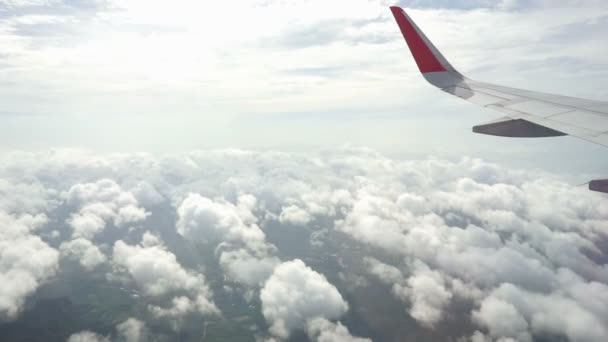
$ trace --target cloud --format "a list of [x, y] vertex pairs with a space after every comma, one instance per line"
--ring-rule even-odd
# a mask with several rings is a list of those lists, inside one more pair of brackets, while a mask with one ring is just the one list
[[439, 272], [432, 270], [425, 264], [417, 260], [407, 267], [410, 274], [407, 278], [401, 270], [396, 267], [386, 264], [372, 258], [366, 258], [365, 260], [369, 272], [380, 280], [386, 284], [391, 285], [393, 294], [397, 297], [410, 305], [409, 312], [412, 317], [422, 324], [431, 328], [442, 319], [444, 314], [453, 296], [448, 286], [444, 275]]
[[446, 283], [441, 273], [429, 269], [427, 265], [416, 261], [412, 268], [412, 275], [407, 279], [406, 286], [397, 285], [392, 289], [398, 297], [411, 301], [411, 307], [409, 311], [412, 317], [418, 321], [431, 327], [441, 320], [445, 309], [452, 297], [452, 293], [446, 288]]
[[389, 284], [393, 284], [402, 283], [405, 281], [404, 277], [402, 273], [397, 267], [386, 264], [381, 262], [376, 259], [367, 257], [364, 260], [367, 265], [369, 272], [379, 278], [383, 282]]
[[480, 310], [473, 313], [473, 319], [483, 325], [487, 326], [490, 331], [491, 336], [498, 338], [512, 338], [518, 341], [532, 341], [532, 337], [528, 331], [529, 327], [526, 320], [518, 311], [514, 306], [507, 302], [502, 301], [495, 298], [486, 298], [482, 303]]
[[5, 213], [0, 212], [0, 262], [0, 320], [12, 320], [16, 318], [23, 308], [26, 298], [35, 292], [38, 287], [54, 275], [58, 268], [58, 261], [59, 255], [58, 251], [51, 247], [32, 232], [41, 224], [46, 221], [46, 217], [26, 215], [16, 218]]
[[114, 244], [112, 262], [120, 270], [126, 271], [143, 291], [146, 296], [155, 297], [161, 297], [178, 293], [185, 293], [189, 296], [180, 295], [172, 298], [172, 308], [167, 309], [151, 306], [152, 311], [160, 316], [180, 316], [192, 312], [198, 312], [202, 314], [215, 314], [219, 312], [212, 300], [212, 294], [206, 283], [203, 274], [184, 269], [177, 260], [175, 255], [162, 244], [154, 244], [160, 241], [146, 233], [140, 245], [130, 245], [120, 240]]
[[[595, 315], [571, 298], [556, 292], [549, 294], [531, 293], [511, 284], [503, 284], [482, 301], [479, 311], [473, 312], [473, 319], [488, 328], [492, 336], [497, 338], [504, 337], [510, 337], [525, 341], [532, 341], [530, 332], [538, 334], [554, 334], [560, 336], [564, 336], [573, 341], [603, 341], [608, 335], [605, 317]], [[606, 286], [595, 289], [602, 303], [606, 298]]]
[[88, 331], [82, 331], [77, 333], [73, 334], [68, 338], [68, 342], [110, 342], [110, 338]]
[[108, 342], [112, 341], [129, 342], [141, 342], [149, 340], [145, 323], [135, 318], [131, 317], [126, 320], [116, 325], [116, 333], [114, 337], [101, 335], [91, 331], [81, 331], [70, 335], [67, 341], [70, 342]]
[[90, 241], [82, 238], [78, 238], [61, 244], [60, 249], [63, 256], [77, 260], [86, 270], [91, 270], [106, 261], [106, 256]]
[[196, 194], [190, 194], [182, 203], [178, 209], [179, 219], [177, 223], [177, 231], [182, 235], [189, 238], [216, 243], [224, 241], [229, 242], [238, 243], [254, 250], [259, 250], [265, 248], [264, 242], [265, 236], [263, 232], [255, 223], [249, 212], [250, 208], [242, 205], [240, 206], [224, 201], [214, 201]]
[[[597, 340], [606, 335], [604, 330], [592, 327], [602, 326], [603, 312], [578, 306], [582, 301], [573, 298], [572, 285], [595, 290], [601, 299], [607, 270], [603, 264], [593, 261], [592, 255], [601, 255], [606, 238], [606, 213], [603, 209], [602, 198], [546, 179], [527, 180], [527, 176], [506, 172], [495, 166], [469, 161], [446, 168], [431, 161], [425, 165], [418, 165], [414, 171], [408, 167], [399, 171], [422, 175], [417, 171], [424, 170], [430, 175], [416, 180], [414, 193], [381, 195], [379, 189], [369, 187], [359, 192], [351, 210], [344, 219], [337, 221], [337, 227], [351, 237], [388, 253], [416, 260], [403, 270], [368, 259], [370, 272], [392, 286], [394, 294], [410, 303], [409, 313], [422, 324], [437, 324], [454, 296], [465, 297], [481, 307], [474, 315], [475, 322], [488, 328], [494, 338], [513, 338], [526, 341], [545, 334], [564, 336], [577, 340]], [[524, 313], [513, 301], [498, 300], [492, 295], [494, 287], [509, 288], [508, 282], [515, 290], [509, 292], [513, 298], [534, 298], [539, 301], [533, 312]], [[577, 323], [564, 321], [560, 325], [557, 317], [537, 318], [559, 310], [547, 303], [565, 307], [577, 312]], [[568, 287], [563, 280], [565, 268], [571, 276]], [[459, 169], [460, 176], [451, 177], [452, 168]]]
[[46, 211], [54, 208], [57, 204], [57, 191], [51, 188], [46, 188], [40, 184], [34, 183], [20, 183], [12, 182], [7, 179], [0, 179], [0, 209], [8, 213], [25, 213], [34, 214]]
[[203, 294], [200, 294], [193, 298], [191, 298], [184, 296], [174, 297], [171, 301], [171, 305], [167, 308], [154, 305], [150, 305], [149, 308], [151, 312], [155, 317], [163, 319], [164, 318], [171, 318], [178, 319], [192, 313], [198, 313], [210, 315], [214, 315], [219, 313], [219, 311], [211, 301]]
[[[1, 15], [9, 18], [1, 23], [5, 71], [3, 101], [6, 113], [23, 118], [21, 114], [37, 114], [36, 125], [23, 125], [38, 134], [7, 134], [5, 140], [60, 140], [61, 145], [71, 143], [60, 135], [51, 137], [38, 117], [59, 115], [82, 130], [72, 132], [96, 147], [123, 142], [121, 129], [104, 132], [105, 139], [96, 134], [102, 123], [97, 116], [107, 118], [108, 103], [119, 104], [112, 109], [122, 123], [142, 122], [133, 115], [148, 113], [145, 130], [130, 133], [129, 143], [166, 149], [168, 145], [159, 136], [175, 138], [172, 127], [189, 137], [190, 147], [200, 146], [197, 136], [205, 136], [205, 142], [215, 141], [217, 146], [234, 143], [216, 131], [234, 128], [234, 122], [245, 122], [238, 145], [267, 139], [275, 143], [286, 138], [309, 144], [309, 131], [252, 135], [247, 129], [252, 121], [261, 127], [266, 119], [249, 115], [274, 113], [281, 118], [298, 114], [334, 121], [339, 112], [353, 116], [403, 113], [403, 107], [414, 113], [427, 113], [429, 101], [438, 101], [432, 89], [419, 86], [421, 80], [393, 21], [386, 1], [340, 0], [329, 5], [323, 1], [237, 1], [230, 6], [189, 1], [151, 4], [136, 0], [125, 1], [20, 1], [4, 7]], [[591, 97], [605, 97], [603, 86], [585, 86], [583, 81], [593, 72], [596, 85], [606, 80], [604, 50], [601, 40], [602, 24], [598, 19], [606, 16], [606, 4], [601, 1], [435, 1], [403, 1], [433, 40], [465, 71], [473, 70], [485, 78]], [[362, 126], [343, 125], [334, 135], [342, 140], [358, 140], [354, 130], [369, 127], [367, 122]], [[554, 41], [555, 32], [573, 24], [588, 25], [581, 33]], [[394, 142], [385, 138], [405, 138], [388, 133], [393, 122], [382, 125], [374, 136], [388, 147]], [[84, 112], [94, 125], [85, 125], [70, 116]], [[167, 112], [179, 112], [182, 126], [167, 118]], [[209, 134], [201, 134], [200, 117], [210, 127]], [[226, 126], [219, 118], [239, 118]], [[53, 128], [65, 133], [67, 128], [54, 124]], [[558, 82], [548, 76], [558, 74], [562, 80]], [[232, 6], [240, 8], [239, 13], [230, 12]], [[13, 125], [6, 125], [6, 133], [11, 133]], [[186, 143], [174, 139], [173, 145]], [[242, 34], [242, 26], [247, 28], [247, 35]], [[398, 96], [405, 91], [411, 96]]]
[[[106, 252], [112, 269], [110, 280], [123, 279], [121, 287], [133, 292], [133, 299], [153, 320], [177, 320], [191, 314], [201, 316], [224, 308], [222, 298], [242, 295], [253, 310], [260, 309], [275, 339], [290, 336], [294, 332], [307, 334], [313, 340], [369, 331], [370, 338], [392, 333], [358, 313], [359, 300], [346, 301], [373, 292], [392, 305], [366, 306], [374, 314], [407, 321], [408, 328], [423, 336], [442, 336], [480, 341], [560, 338], [585, 341], [605, 340], [608, 312], [608, 272], [606, 254], [608, 212], [604, 196], [567, 184], [561, 176], [540, 171], [513, 170], [477, 159], [459, 157], [454, 159], [389, 157], [370, 149], [347, 147], [319, 152], [294, 152], [223, 150], [156, 156], [144, 154], [104, 154], [58, 150], [53, 153], [17, 153], [1, 156], [0, 177], [14, 197], [3, 204], [1, 243], [0, 275], [14, 280], [13, 273], [24, 277], [17, 288], [12, 281], [0, 282], [0, 305], [4, 316], [16, 318], [24, 304], [45, 281], [60, 281], [75, 270], [58, 268], [58, 257], [78, 257], [93, 268], [88, 274], [103, 282], [107, 279], [95, 273], [107, 270], [92, 266], [102, 259], [94, 250]], [[116, 225], [115, 217], [123, 217], [120, 227], [102, 228], [91, 240], [69, 235], [71, 215], [98, 216], [106, 226]], [[279, 218], [291, 206], [312, 219], [297, 225]], [[126, 207], [147, 213], [134, 222], [118, 208]], [[134, 190], [139, 187], [154, 190], [143, 210], [145, 195]], [[147, 232], [125, 229], [133, 224], [146, 227]], [[353, 319], [361, 319], [363, 326], [353, 327]], [[297, 248], [287, 239], [296, 236]], [[202, 264], [199, 252], [209, 257]], [[381, 291], [369, 286], [386, 286]]]
[[252, 255], [252, 253], [245, 249], [236, 250], [223, 252], [220, 254], [219, 263], [225, 271], [227, 276], [242, 283], [250, 285], [260, 285], [272, 274], [275, 267], [281, 262], [277, 257], [262, 255]]
[[322, 318], [315, 318], [308, 325], [308, 335], [313, 341], [322, 342], [371, 342], [370, 339], [352, 336], [346, 327], [339, 323], [334, 323]]
[[217, 247], [215, 251], [218, 255], [220, 264], [230, 278], [245, 285], [258, 286], [264, 282], [272, 272], [274, 267], [279, 263], [279, 259], [272, 255], [275, 249], [273, 245], [266, 242], [265, 235], [256, 223], [257, 219], [253, 212], [257, 202], [256, 198], [250, 195], [239, 195], [236, 205], [224, 200], [211, 200], [197, 194], [189, 194], [182, 202], [178, 209], [178, 221], [176, 227], [178, 233], [189, 239], [206, 242]]
[[294, 329], [305, 329], [314, 318], [323, 318], [333, 320], [340, 318], [348, 309], [348, 305], [334, 286], [328, 282], [324, 276], [316, 272], [307, 266], [300, 259], [283, 263], [275, 268], [274, 272], [264, 285], [260, 294], [262, 305], [262, 313], [270, 325], [270, 330], [273, 335], [286, 339]]
[[120, 341], [129, 342], [143, 342], [148, 340], [147, 338], [146, 327], [145, 323], [135, 318], [131, 317], [116, 326], [116, 328]]
[[296, 225], [305, 225], [309, 223], [312, 219], [311, 215], [306, 211], [294, 205], [283, 208], [279, 217], [279, 221], [282, 223], [290, 223]]
[[78, 210], [67, 222], [74, 229], [73, 236], [87, 239], [91, 239], [105, 228], [106, 220], [112, 220], [116, 226], [121, 227], [145, 220], [148, 215], [143, 208], [139, 207], [138, 203], [135, 197], [129, 192], [124, 191], [117, 183], [109, 179], [103, 179], [93, 183], [77, 184], [71, 187], [67, 193], [67, 204]]

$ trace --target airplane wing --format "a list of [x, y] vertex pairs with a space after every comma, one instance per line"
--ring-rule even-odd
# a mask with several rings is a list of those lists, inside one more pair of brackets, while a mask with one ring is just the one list
[[[402, 8], [393, 6], [391, 10], [421, 73], [428, 82], [445, 92], [481, 106], [502, 112], [505, 116], [494, 121], [473, 127], [473, 132], [508, 137], [547, 137], [569, 135], [608, 147], [608, 102], [596, 101], [519, 89], [475, 81], [463, 76], [452, 66], [423, 33]], [[589, 183], [590, 190], [608, 192], [608, 180], [596, 180]]]

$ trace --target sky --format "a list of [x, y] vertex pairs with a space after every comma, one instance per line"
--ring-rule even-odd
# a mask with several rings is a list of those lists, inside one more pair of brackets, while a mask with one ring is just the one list
[[[608, 175], [608, 149], [572, 138], [510, 139], [473, 134], [470, 127], [503, 116], [446, 95], [424, 82], [387, 7], [401, 5], [457, 69], [472, 79], [514, 87], [608, 101], [608, 2], [597, 0], [459, 0], [455, 1], [313, 0], [198, 1], [102, 0], [3, 0], [0, 5], [0, 333], [10, 336], [29, 324], [50, 334], [46, 339], [76, 342], [199, 340], [227, 330], [260, 342], [297, 341], [341, 342], [454, 340], [459, 342], [606, 341], [608, 337], [608, 213], [605, 194], [594, 193], [579, 184]], [[71, 318], [56, 326], [44, 326], [45, 305], [62, 296], [69, 299], [70, 308], [55, 314]]]
[[[302, 148], [351, 145], [366, 146], [393, 152], [476, 155], [492, 158], [495, 154], [525, 155], [524, 160], [540, 159], [553, 167], [555, 160], [578, 158], [583, 152], [593, 160], [607, 159], [602, 149], [571, 138], [532, 140], [511, 140], [470, 134], [471, 127], [501, 116], [446, 96], [424, 82], [416, 68], [387, 6], [397, 4], [407, 7], [413, 18], [459, 70], [471, 78], [517, 87], [600, 100], [608, 98], [606, 56], [607, 7], [604, 1], [405, 1], [401, 2], [364, 0], [346, 1], [235, 1], [228, 3], [181, 0], [169, 3], [131, 0], [125, 1], [11, 0], [0, 3], [1, 76], [1, 143], [5, 148], [42, 149], [53, 147], [75, 147], [106, 151], [172, 152], [200, 148]], [[607, 165], [583, 161], [586, 170], [603, 168]]]

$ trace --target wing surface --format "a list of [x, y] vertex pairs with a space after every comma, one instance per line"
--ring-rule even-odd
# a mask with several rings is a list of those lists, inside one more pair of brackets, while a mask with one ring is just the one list
[[444, 57], [417, 26], [402, 8], [394, 6], [391, 10], [421, 73], [428, 82], [445, 92], [486, 108], [493, 109], [503, 113], [505, 117], [490, 123], [474, 127], [473, 132], [512, 137], [541, 137], [569, 135], [608, 147], [608, 102], [596, 101], [513, 88], [472, 80], [459, 73]]

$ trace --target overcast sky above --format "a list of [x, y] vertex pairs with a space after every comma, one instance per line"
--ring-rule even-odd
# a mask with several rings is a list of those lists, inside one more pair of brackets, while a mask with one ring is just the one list
[[[525, 159], [539, 159], [554, 168], [561, 153], [568, 159], [584, 154], [590, 157], [581, 162], [586, 170], [606, 169], [606, 151], [571, 138], [539, 140], [511, 140], [470, 134], [470, 127], [501, 116], [446, 96], [422, 80], [388, 9], [395, 1], [374, 0], [324, 1], [259, 0], [255, 1], [208, 2], [181, 0], [168, 2], [136, 0], [11, 0], [0, 3], [0, 137], [4, 148], [35, 149], [64, 146], [110, 151], [175, 151], [198, 148], [237, 147], [251, 148], [320, 147], [353, 144], [393, 151], [426, 154], [464, 154], [500, 159], [505, 155], [526, 154]], [[604, 44], [608, 28], [608, 6], [605, 1], [480, 0], [446, 1], [400, 1], [455, 66], [469, 77], [518, 87], [601, 100], [608, 99], [608, 45]]]

